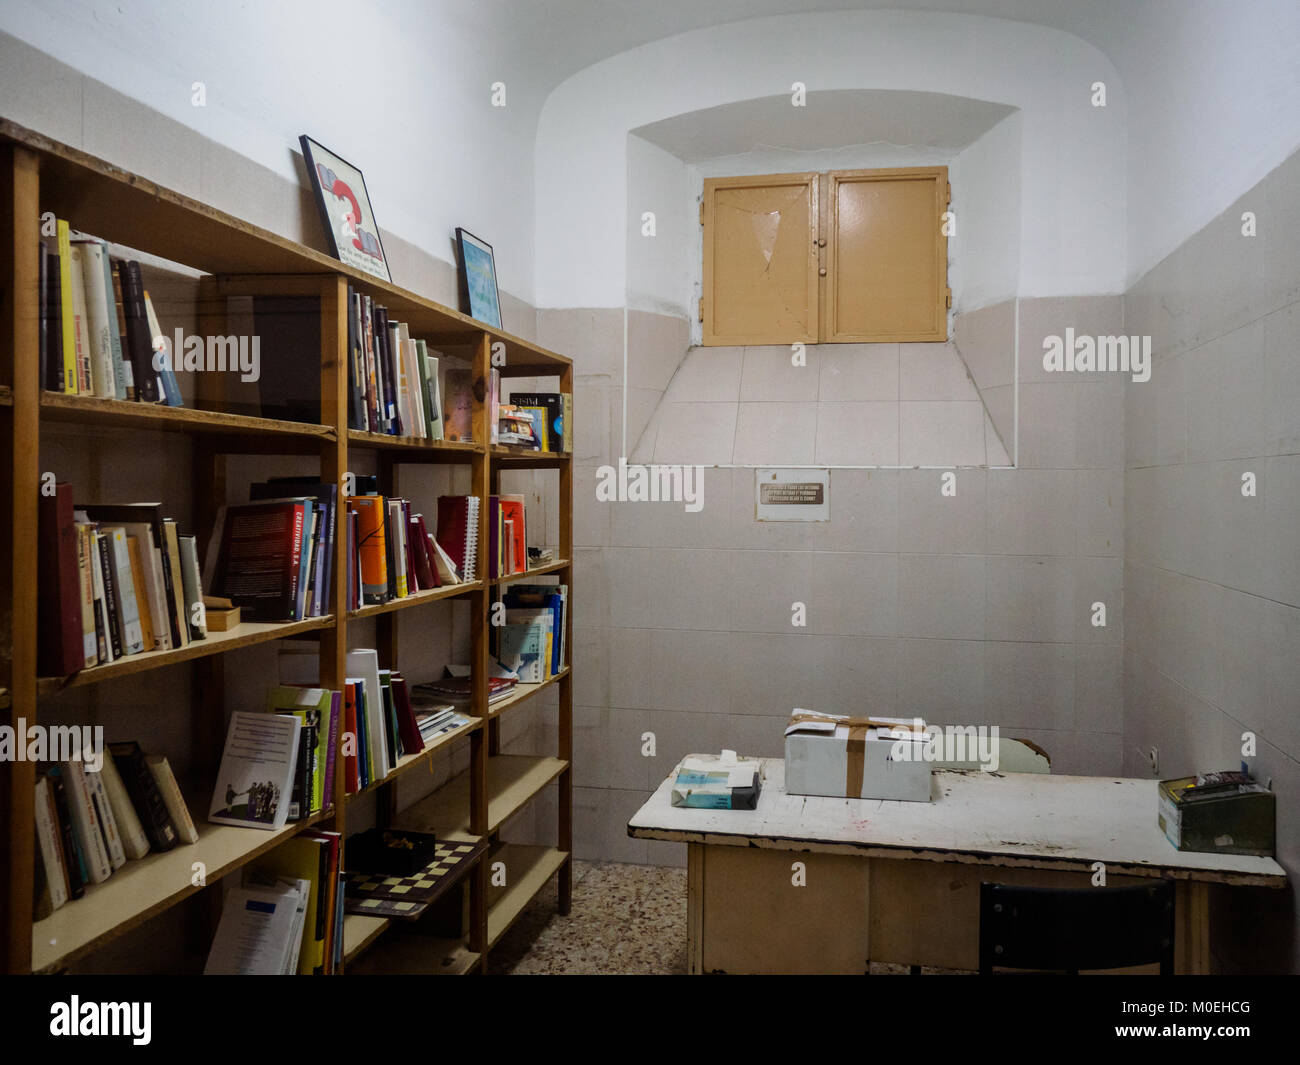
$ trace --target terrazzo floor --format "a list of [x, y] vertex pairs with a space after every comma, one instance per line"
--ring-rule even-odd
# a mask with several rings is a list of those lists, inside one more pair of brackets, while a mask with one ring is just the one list
[[[553, 879], [533, 900], [493, 950], [488, 960], [492, 974], [547, 975], [580, 974], [611, 975], [678, 975], [687, 973], [687, 882], [685, 869], [616, 863], [575, 861], [572, 907], [568, 917], [557, 914], [557, 887]], [[907, 967], [872, 962], [871, 975], [907, 975]], [[950, 972], [925, 968], [922, 975]]]
[[558, 890], [554, 878], [534, 899], [488, 956], [492, 974], [685, 974], [687, 970], [687, 870], [617, 863], [575, 861], [571, 914], [563, 917], [556, 912]]

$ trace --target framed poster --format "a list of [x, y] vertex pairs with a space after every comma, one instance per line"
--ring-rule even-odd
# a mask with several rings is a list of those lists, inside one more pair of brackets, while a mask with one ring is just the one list
[[361, 171], [305, 135], [301, 135], [300, 142], [324, 225], [334, 256], [353, 268], [391, 282], [391, 276]]
[[461, 267], [461, 291], [463, 308], [470, 316], [495, 328], [501, 328], [501, 317], [493, 251], [491, 246], [458, 226], [456, 230], [457, 245]]

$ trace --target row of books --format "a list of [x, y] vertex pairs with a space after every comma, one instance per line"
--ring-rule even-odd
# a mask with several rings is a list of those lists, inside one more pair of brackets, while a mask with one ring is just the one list
[[[343, 737], [342, 752], [345, 793], [352, 794], [386, 777], [402, 758], [422, 752], [429, 736], [443, 730], [444, 720], [435, 724], [426, 720], [434, 711], [442, 711], [444, 706], [428, 706], [413, 698], [410, 687], [401, 671], [381, 668], [377, 651], [363, 648], [347, 652], [343, 692], [329, 693], [341, 708], [339, 726], [330, 728]], [[279, 689], [281, 702], [294, 690], [312, 692], [311, 700], [320, 700], [315, 684], [319, 675], [319, 652], [314, 643], [290, 641], [281, 647], [279, 673], [283, 687]], [[326, 788], [332, 779], [333, 754], [327, 754], [317, 762], [325, 765]]]
[[136, 741], [107, 744], [98, 772], [84, 760], [69, 760], [49, 767], [36, 782], [35, 799], [36, 842], [34, 916], [38, 921], [71, 900], [83, 897], [87, 886], [106, 881], [129, 860], [139, 860], [149, 853], [169, 850], [179, 842], [196, 843], [199, 837], [166, 757], [144, 754]]
[[173, 520], [164, 516], [160, 503], [117, 505], [76, 505], [71, 484], [60, 482], [40, 498], [38, 524], [38, 671], [45, 676], [65, 676], [82, 669], [146, 651], [180, 649], [208, 635], [195, 536], [182, 534]]
[[239, 885], [226, 892], [221, 916], [205, 966], [205, 974], [232, 975], [330, 975], [340, 970], [343, 952], [344, 885], [341, 864], [341, 834], [312, 828], [299, 833], [242, 870]]
[[370, 432], [432, 440], [467, 440], [471, 438], [472, 378], [470, 370], [446, 367], [440, 381], [439, 354], [431, 351], [424, 340], [411, 337], [407, 323], [389, 320], [386, 308], [350, 287], [348, 292], [349, 428]]
[[226, 598], [241, 609], [242, 620], [271, 623], [328, 615], [333, 575], [331, 560], [335, 542], [337, 486], [310, 478], [289, 476], [249, 485], [250, 502], [219, 507], [204, 567], [203, 580], [212, 595]]
[[526, 572], [529, 565], [529, 554], [527, 546], [526, 513], [525, 496], [521, 494], [504, 494], [489, 496], [489, 547], [488, 558], [491, 577], [497, 578]]
[[39, 266], [39, 347], [41, 382], [47, 390], [68, 394], [182, 406], [183, 400], [169, 361], [155, 359], [155, 355], [166, 343], [143, 281], [139, 262], [111, 257], [105, 240], [72, 231], [67, 220], [56, 219], [53, 233], [42, 236]]
[[[439, 497], [436, 538], [430, 532], [423, 513], [415, 510], [410, 500], [367, 493], [347, 499], [348, 610], [390, 601], [443, 586], [474, 580], [477, 521], [477, 497]], [[472, 511], [472, 535], [469, 523]]]
[[522, 683], [540, 683], [562, 671], [566, 660], [565, 636], [568, 587], [563, 584], [512, 584], [502, 598], [504, 606], [504, 624], [494, 627], [495, 651], [498, 662]]

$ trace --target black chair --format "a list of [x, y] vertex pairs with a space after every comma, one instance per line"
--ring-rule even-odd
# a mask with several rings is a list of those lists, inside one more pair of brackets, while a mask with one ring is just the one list
[[1016, 886], [983, 882], [980, 891], [979, 972], [990, 975], [995, 967], [1077, 973], [1081, 970], [1122, 968], [1159, 962], [1161, 975], [1174, 974], [1174, 891], [1172, 882], [1162, 880], [1135, 887], [1068, 889]]

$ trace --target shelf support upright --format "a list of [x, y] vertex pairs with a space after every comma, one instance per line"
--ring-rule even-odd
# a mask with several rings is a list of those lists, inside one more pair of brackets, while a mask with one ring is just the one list
[[[0, 294], [0, 386], [8, 390], [8, 402], [0, 405], [0, 450], [6, 457], [0, 465], [0, 498], [11, 519], [0, 524], [0, 687], [9, 691], [0, 720], [15, 728], [21, 719], [32, 726], [37, 720], [37, 596], [36, 591], [39, 472], [39, 365], [38, 334], [39, 160], [32, 151], [13, 145], [0, 150]], [[7, 972], [24, 973], [31, 971], [35, 833], [34, 810], [35, 764], [27, 759], [0, 763], [0, 823], [4, 824], [0, 909], [0, 944]]]
[[[490, 480], [490, 427], [487, 407], [491, 341], [490, 334], [481, 333], [473, 358], [472, 386], [473, 396], [472, 435], [476, 448], [471, 460], [471, 493], [480, 500], [476, 567], [481, 586], [471, 597], [471, 705], [476, 716], [486, 718], [488, 711], [488, 630], [491, 588], [487, 582], [487, 498]], [[471, 736], [470, 787], [470, 833], [480, 837], [488, 837], [487, 778], [488, 751], [486, 727], [475, 729]], [[487, 934], [487, 873], [491, 855], [488, 851], [481, 857], [471, 875], [469, 949], [480, 956], [480, 972], [486, 972]]]
[[[347, 641], [346, 592], [347, 563], [344, 482], [348, 466], [347, 279], [340, 275], [325, 275], [319, 281], [321, 364], [320, 392], [321, 402], [320, 423], [334, 428], [333, 437], [322, 443], [320, 453], [320, 481], [336, 485], [333, 573], [330, 602], [327, 608], [334, 622], [320, 633], [319, 683], [322, 687], [341, 692], [344, 688]], [[342, 746], [344, 738], [340, 727], [336, 743], [334, 778], [331, 784], [334, 808], [332, 829], [340, 834], [340, 868], [347, 868], [344, 854], [346, 837]]]
[[[568, 585], [568, 608], [564, 612], [564, 644], [566, 651], [564, 664], [570, 668], [559, 682], [557, 725], [558, 745], [557, 756], [567, 764], [558, 781], [557, 814], [557, 847], [567, 855], [558, 877], [558, 907], [561, 914], [568, 915], [571, 909], [573, 860], [572, 822], [573, 694], [572, 666], [574, 661], [573, 624], [573, 608], [576, 598], [573, 582], [574, 570], [573, 525], [573, 456], [570, 452], [559, 466], [560, 543], [558, 556], [568, 561], [559, 574], [560, 581]], [[573, 396], [573, 366], [568, 362], [560, 373], [560, 392]], [[574, 440], [573, 427], [565, 425], [565, 432]]]

